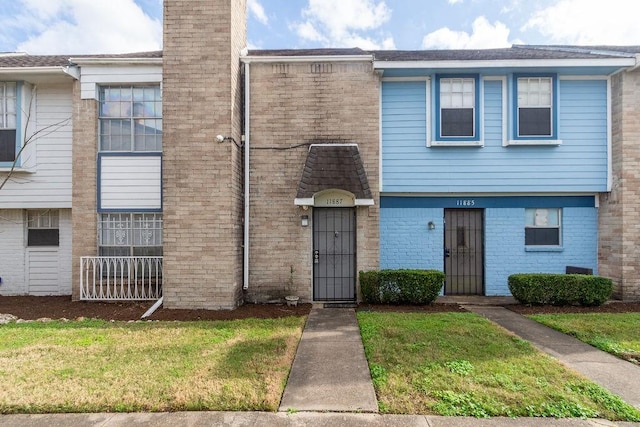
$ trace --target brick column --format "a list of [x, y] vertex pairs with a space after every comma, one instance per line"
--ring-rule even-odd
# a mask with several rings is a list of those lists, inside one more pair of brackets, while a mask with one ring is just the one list
[[164, 237], [164, 303], [166, 308], [186, 308], [227, 309], [236, 307], [242, 300], [242, 178], [241, 152], [230, 140], [218, 144], [215, 136], [219, 134], [241, 140], [241, 88], [239, 54], [246, 43], [246, 0], [164, 0], [163, 97], [163, 187]]

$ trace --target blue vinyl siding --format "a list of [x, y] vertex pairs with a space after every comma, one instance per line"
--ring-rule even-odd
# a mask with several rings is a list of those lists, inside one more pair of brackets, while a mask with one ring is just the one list
[[[558, 138], [562, 140], [561, 146], [503, 146], [503, 140], [509, 136], [503, 134], [503, 95], [502, 81], [489, 80], [480, 83], [484, 101], [481, 107], [481, 135], [485, 147], [426, 147], [426, 134], [431, 131], [433, 119], [427, 120], [426, 107], [427, 99], [425, 82], [382, 82], [382, 176], [384, 192], [446, 193], [492, 192], [593, 192], [606, 191], [607, 175], [607, 84], [605, 80], [560, 80], [558, 99]], [[511, 132], [513, 120], [509, 111], [507, 131]]]
[[[564, 206], [562, 212], [562, 246], [553, 250], [539, 251], [527, 251], [525, 247], [525, 207], [493, 207], [485, 209], [484, 266], [486, 295], [510, 295], [508, 287], [508, 275], [529, 272], [563, 273], [568, 265], [590, 268], [597, 274], [597, 207], [570, 207]], [[420, 205], [432, 205], [433, 203], [410, 203], [415, 207], [404, 207], [405, 203], [395, 203], [400, 198], [383, 197], [380, 212], [380, 268], [403, 268], [444, 269], [444, 207], [420, 207]], [[521, 200], [504, 198], [505, 206], [523, 205]], [[568, 200], [560, 197], [556, 201], [549, 199], [546, 204], [561, 205]], [[579, 199], [570, 199], [568, 205], [582, 205]], [[428, 221], [432, 221], [437, 225], [434, 230], [428, 230]], [[446, 201], [440, 204], [446, 206]]]

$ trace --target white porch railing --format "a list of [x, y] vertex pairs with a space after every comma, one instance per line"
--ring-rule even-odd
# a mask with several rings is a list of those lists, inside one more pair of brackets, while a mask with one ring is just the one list
[[81, 257], [80, 276], [80, 300], [106, 301], [121, 300], [156, 300], [162, 296], [162, 257], [153, 257], [147, 256], [129, 257], [105, 256], [103, 257]]

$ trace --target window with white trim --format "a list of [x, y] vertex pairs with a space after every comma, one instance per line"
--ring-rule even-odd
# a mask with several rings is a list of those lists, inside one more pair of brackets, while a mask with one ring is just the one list
[[98, 234], [99, 256], [162, 256], [162, 214], [154, 213], [105, 213], [99, 215]]
[[14, 162], [16, 155], [16, 134], [17, 118], [16, 114], [17, 110], [17, 96], [18, 86], [16, 82], [0, 82], [0, 162]]
[[105, 152], [146, 152], [162, 150], [162, 109], [161, 90], [159, 85], [148, 85], [144, 86], [101, 86], [99, 92], [99, 150]]
[[27, 246], [31, 247], [40, 246], [59, 246], [59, 210], [27, 210]]
[[516, 84], [517, 104], [516, 111], [516, 138], [554, 138], [554, 79], [550, 76], [544, 77], [516, 77]]
[[561, 246], [562, 241], [561, 237], [562, 209], [558, 208], [527, 208], [525, 211], [525, 246]]
[[478, 137], [477, 133], [478, 113], [477, 87], [478, 81], [477, 76], [462, 77], [438, 77], [436, 81], [438, 98], [437, 125], [437, 133], [436, 138], [439, 140], [456, 139], [465, 140], [476, 140]]

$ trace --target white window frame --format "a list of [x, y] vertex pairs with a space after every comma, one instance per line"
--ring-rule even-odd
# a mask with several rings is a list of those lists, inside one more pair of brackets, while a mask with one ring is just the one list
[[[563, 243], [562, 234], [562, 229], [563, 215], [562, 208], [525, 208], [525, 246], [528, 248], [562, 248]], [[526, 238], [526, 229], [557, 229], [558, 237], [558, 244], [535, 244], [527, 243]], [[557, 217], [557, 224], [549, 224], [549, 217], [550, 219], [549, 211], [555, 211], [555, 217]], [[531, 224], [528, 218], [532, 217], [528, 214], [533, 210], [533, 221]]]
[[[27, 244], [29, 247], [46, 246], [59, 246], [59, 210], [55, 209], [49, 209], [45, 210], [27, 210], [26, 213], [27, 237]], [[30, 238], [30, 230], [57, 230], [58, 244], [29, 244]]]

